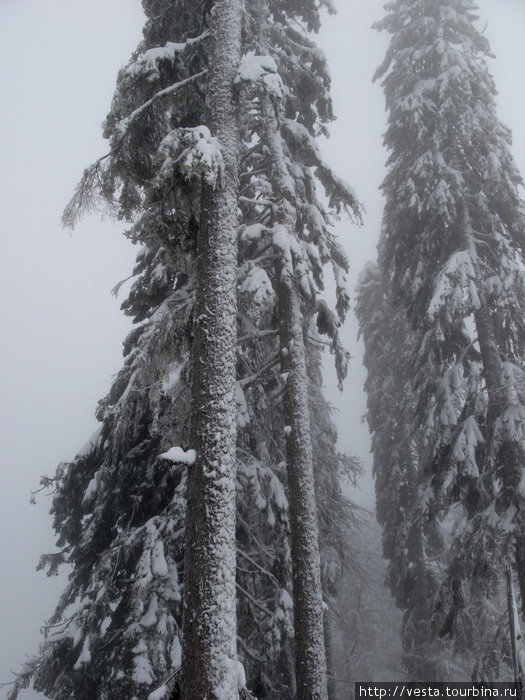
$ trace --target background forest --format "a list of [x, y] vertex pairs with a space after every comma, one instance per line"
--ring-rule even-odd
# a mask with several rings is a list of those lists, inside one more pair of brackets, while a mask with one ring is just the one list
[[[7, 29], [2, 44], [2, 93], [9, 96], [2, 118], [2, 188], [2, 253], [6, 270], [2, 278], [2, 312], [8, 341], [2, 346], [2, 464], [1, 553], [4, 566], [0, 602], [3, 625], [0, 669], [14, 667], [38, 642], [36, 631], [40, 622], [49, 616], [63, 583], [33, 572], [40, 553], [53, 547], [46, 496], [40, 496], [38, 506], [27, 506], [30, 489], [36, 489], [41, 474], [53, 474], [57, 462], [71, 459], [96, 425], [86, 420], [121, 364], [121, 343], [129, 328], [108, 291], [130, 273], [135, 252], [122, 238], [119, 226], [92, 218], [81, 224], [71, 239], [56, 223], [82, 168], [105, 150], [97, 127], [109, 105], [117, 69], [126, 61], [140, 34], [143, 16], [138, 2], [91, 3], [89, 11], [79, 3], [48, 2], [44, 13], [41, 3], [5, 1], [0, 8], [0, 20]], [[382, 179], [385, 156], [380, 144], [384, 127], [383, 97], [379, 85], [371, 85], [371, 76], [384, 57], [387, 39], [369, 28], [383, 14], [380, 2], [347, 2], [336, 18], [325, 18], [319, 42], [329, 58], [337, 122], [330, 126], [331, 140], [320, 144], [325, 158], [351, 183], [367, 210], [362, 228], [342, 221], [337, 232], [351, 260], [351, 288], [366, 260], [374, 258], [383, 205], [376, 189]], [[525, 110], [523, 93], [525, 13], [521, 0], [487, 1], [480, 3], [482, 17], [489, 18], [485, 33], [497, 58], [491, 66], [499, 93], [499, 116], [514, 132], [513, 152], [522, 174], [525, 170], [525, 143], [521, 117]], [[342, 448], [357, 456], [366, 468], [359, 489], [348, 487], [353, 500], [372, 510], [373, 504], [367, 429], [360, 419], [366, 408], [362, 391], [363, 379], [355, 320], [351, 317], [344, 328], [344, 341], [353, 356], [342, 396], [337, 393], [335, 376], [326, 362], [326, 394], [339, 411], [334, 417]], [[381, 576], [378, 539], [365, 548], [375, 562], [362, 561], [365, 578]], [[378, 640], [378, 659], [392, 643], [386, 637]], [[348, 609], [352, 610], [352, 581], [348, 581]], [[369, 634], [365, 620], [357, 620], [362, 635]], [[371, 666], [362, 665], [362, 677], [369, 677]]]

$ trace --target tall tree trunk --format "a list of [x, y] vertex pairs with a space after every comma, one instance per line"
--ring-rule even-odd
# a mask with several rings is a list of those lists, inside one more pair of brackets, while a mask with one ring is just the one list
[[511, 566], [507, 565], [506, 569], [507, 599], [510, 637], [511, 639], [511, 653], [514, 676], [514, 681], [520, 685], [520, 696], [524, 697], [525, 667], [525, 650], [518, 611], [514, 594], [512, 577], [513, 577]]
[[[521, 601], [522, 606], [521, 611], [522, 618], [525, 620], [525, 534], [519, 534], [516, 539], [516, 548], [515, 557]], [[525, 533], [525, 519], [522, 513], [519, 522], [519, 529], [520, 533]]]
[[212, 700], [217, 697], [237, 699], [235, 543], [236, 415], [235, 392], [236, 334], [237, 215], [239, 140], [238, 117], [233, 84], [240, 58], [242, 0], [217, 0], [211, 12], [210, 27], [212, 35], [208, 98], [210, 131], [219, 141], [224, 162], [224, 169], [214, 189], [203, 182], [202, 207], [197, 256], [197, 300], [194, 347], [192, 426], [194, 445], [197, 451], [196, 463], [188, 469], [185, 576], [184, 651], [182, 694], [183, 700]]
[[[286, 443], [293, 586], [296, 679], [298, 700], [327, 700], [327, 678], [324, 639], [322, 589], [321, 584], [319, 542], [314, 484], [313, 465], [308, 398], [308, 385], [301, 305], [297, 282], [294, 278], [290, 262], [277, 257], [276, 272], [282, 371], [285, 378], [283, 399], [284, 417], [286, 424]], [[283, 226], [285, 234], [294, 236], [295, 222], [294, 193], [289, 190], [289, 182], [278, 121], [274, 107], [267, 95], [262, 100], [262, 110], [272, 170], [271, 178], [279, 204], [274, 209], [275, 217], [274, 226]]]

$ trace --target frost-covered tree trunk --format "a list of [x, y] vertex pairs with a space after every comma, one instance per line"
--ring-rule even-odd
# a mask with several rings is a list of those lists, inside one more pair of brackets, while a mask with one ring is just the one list
[[285, 420], [287, 465], [291, 537], [291, 548], [293, 579], [294, 619], [296, 654], [297, 696], [301, 700], [313, 699], [320, 700], [327, 698], [326, 675], [326, 662], [324, 642], [322, 592], [321, 587], [319, 544], [314, 487], [312, 453], [310, 434], [306, 367], [301, 312], [299, 298], [293, 279], [283, 265], [277, 273], [280, 281], [278, 294], [281, 314], [280, 323], [280, 333], [282, 352], [282, 369], [286, 379], [283, 399]]
[[[306, 363], [301, 302], [292, 264], [292, 258], [283, 253], [287, 250], [285, 244], [282, 249], [283, 255], [276, 258], [276, 281], [279, 312], [279, 330], [281, 350], [281, 365], [284, 381], [283, 404], [284, 411], [292, 561], [297, 696], [299, 700], [326, 700], [328, 696], [323, 620], [323, 608], [320, 566], [319, 541], [314, 484], [313, 465], [308, 398], [308, 379]], [[276, 220], [273, 225], [277, 245], [295, 231], [295, 210], [290, 201], [295, 196], [291, 190], [283, 153], [279, 125], [274, 106], [268, 96], [263, 98], [262, 110], [275, 190], [279, 204], [276, 208]]]
[[213, 189], [203, 182], [202, 207], [197, 246], [197, 304], [195, 324], [193, 379], [192, 432], [197, 455], [196, 463], [188, 471], [185, 576], [184, 647], [182, 695], [186, 700], [205, 699], [233, 700], [238, 697], [236, 645], [235, 521], [236, 445], [235, 361], [236, 356], [237, 204], [239, 145], [238, 115], [234, 93], [234, 80], [240, 59], [242, 0], [219, 0], [213, 7], [210, 25], [212, 37], [208, 99], [210, 129], [221, 149], [223, 165]]
[[507, 602], [509, 621], [509, 627], [511, 642], [511, 653], [514, 676], [514, 682], [519, 683], [522, 690], [525, 679], [525, 648], [523, 644], [523, 639], [517, 605], [514, 593], [512, 575], [512, 568], [507, 564], [506, 571], [507, 597]]
[[[525, 620], [525, 537], [523, 534], [519, 534], [516, 539], [515, 552], [515, 559], [518, 576], [518, 581], [522, 606], [521, 614]], [[520, 533], [525, 532], [525, 523], [522, 518]]]

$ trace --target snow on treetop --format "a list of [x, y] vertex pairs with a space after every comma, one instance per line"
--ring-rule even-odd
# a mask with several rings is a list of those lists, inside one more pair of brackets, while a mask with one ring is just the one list
[[160, 454], [160, 458], [168, 460], [174, 463], [182, 463], [190, 466], [194, 464], [196, 459], [196, 452], [193, 448], [186, 451], [181, 447], [175, 446], [164, 453]]

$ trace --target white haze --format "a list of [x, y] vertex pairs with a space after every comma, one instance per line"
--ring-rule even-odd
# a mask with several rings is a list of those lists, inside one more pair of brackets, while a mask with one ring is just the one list
[[[37, 506], [29, 506], [30, 490], [38, 487], [40, 474], [53, 475], [58, 462], [71, 459], [97, 427], [93, 412], [121, 364], [121, 344], [130, 326], [110, 292], [115, 283], [131, 274], [135, 250], [121, 235], [122, 226], [90, 217], [71, 235], [60, 228], [59, 217], [84, 167], [106, 150], [99, 126], [108, 109], [118, 68], [125, 63], [139, 40], [143, 19], [139, 0], [0, 0], [0, 96], [0, 197], [1, 257], [0, 300], [3, 329], [0, 350], [0, 434], [0, 563], [0, 681], [7, 681], [25, 657], [38, 649], [40, 624], [50, 616], [65, 582], [34, 571], [40, 553], [55, 550], [48, 496], [40, 493]], [[382, 17], [382, 0], [339, 0], [339, 16], [327, 18], [320, 39], [329, 58], [337, 122], [330, 127], [332, 139], [321, 145], [328, 160], [356, 190], [367, 211], [363, 228], [341, 222], [337, 230], [352, 259], [352, 286], [365, 262], [374, 257], [383, 206], [377, 188], [383, 176], [385, 155], [380, 142], [384, 126], [383, 98], [380, 86], [371, 84], [373, 72], [384, 56], [387, 38], [370, 29], [371, 22]], [[499, 92], [500, 117], [514, 132], [514, 155], [525, 174], [525, 0], [480, 0], [481, 15], [489, 20], [486, 32], [497, 58], [491, 65]], [[343, 396], [338, 395], [332, 373], [327, 373], [327, 391], [338, 411], [335, 416], [342, 448], [358, 455], [368, 470], [360, 491], [351, 493], [355, 501], [373, 506], [368, 435], [361, 418], [366, 408], [356, 324], [351, 318], [345, 328], [345, 341], [353, 356]], [[22, 698], [42, 697], [29, 690]]]

